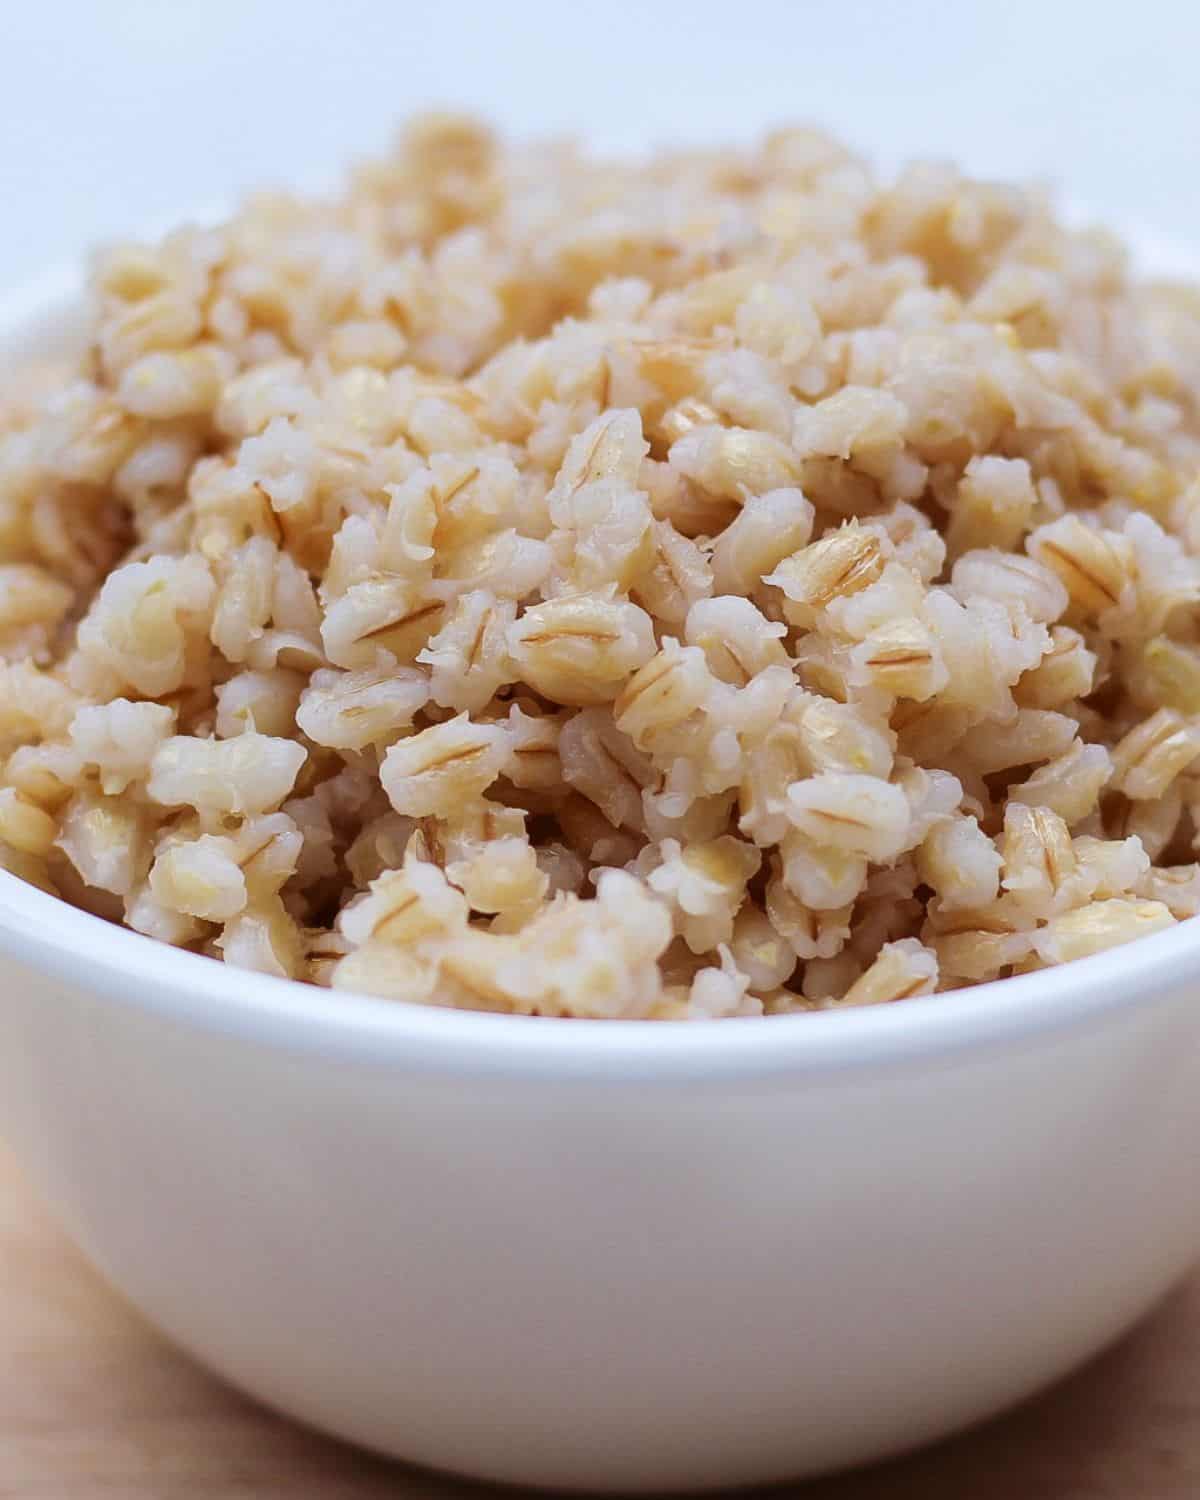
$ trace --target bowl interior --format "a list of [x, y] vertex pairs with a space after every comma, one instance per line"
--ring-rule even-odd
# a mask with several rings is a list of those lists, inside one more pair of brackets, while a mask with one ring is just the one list
[[[497, 1015], [348, 995], [234, 968], [113, 926], [0, 871], [0, 955], [119, 1001], [171, 1014], [187, 1022], [303, 1050], [327, 1049], [377, 1062], [396, 1057], [472, 1072], [546, 1072], [627, 1078], [654, 1076], [694, 1077], [738, 1072], [765, 1076], [882, 1066], [909, 1057], [1029, 1039], [1049, 1029], [1077, 1025], [1119, 1006], [1147, 1002], [1183, 977], [1200, 978], [1200, 917], [1124, 947], [1055, 968], [892, 1005], [776, 1017], [697, 1021], [676, 1025]], [[59, 361], [78, 351], [87, 332], [87, 315], [81, 271], [73, 265], [52, 269], [32, 284], [0, 297], [0, 396], [31, 362]], [[1177, 278], [1200, 273], [1198, 253], [1136, 226], [1127, 233], [1139, 269], [1147, 276]], [[1080, 222], [1087, 217], [1069, 205], [1067, 217]]]

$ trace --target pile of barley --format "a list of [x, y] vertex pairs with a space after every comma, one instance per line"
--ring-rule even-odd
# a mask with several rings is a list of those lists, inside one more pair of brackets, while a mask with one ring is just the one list
[[869, 1004], [1026, 971], [1152, 932], [1200, 910], [1200, 431], [1200, 296], [1132, 282], [1117, 244], [1058, 226], [1042, 199], [923, 166], [881, 187], [855, 158], [811, 132], [782, 131], [753, 152], [662, 155], [641, 164], [597, 164], [564, 147], [504, 151], [474, 122], [422, 121], [333, 201], [260, 197], [225, 224], [107, 253], [95, 267], [93, 342], [48, 396], [10, 401], [0, 418], [0, 859], [10, 871], [137, 931], [257, 970], [428, 1004], [590, 1017], [720, 1017]]

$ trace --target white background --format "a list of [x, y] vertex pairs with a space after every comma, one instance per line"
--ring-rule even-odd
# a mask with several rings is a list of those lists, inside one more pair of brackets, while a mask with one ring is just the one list
[[899, 3], [672, 0], [553, 0], [423, 0], [417, 4], [367, 0], [0, 0], [0, 289], [107, 236], [185, 215], [249, 184], [326, 179], [342, 160], [383, 146], [396, 119], [429, 101], [470, 105], [517, 133], [571, 129], [607, 146], [637, 146], [679, 137], [744, 137], [785, 118], [823, 122], [886, 164], [919, 152], [951, 156], [986, 174], [1054, 179], [1103, 217], [1200, 243], [1200, 2], [1156, 0], [1006, 0]]

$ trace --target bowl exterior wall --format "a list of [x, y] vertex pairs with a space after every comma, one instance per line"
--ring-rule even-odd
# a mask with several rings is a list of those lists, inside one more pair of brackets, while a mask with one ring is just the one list
[[266, 1402], [335, 1433], [403, 1458], [492, 1479], [597, 1489], [708, 1487], [800, 1475], [875, 1457], [939, 1435], [1021, 1398], [1117, 1335], [1185, 1269], [1200, 1243], [1200, 1000], [1190, 982], [1131, 1007], [1005, 1045], [798, 1077], [654, 1079], [476, 1077], [363, 1055], [332, 1058], [157, 1013], [6, 962], [0, 985], [0, 1125], [72, 1234], [115, 1285], [182, 1346]]

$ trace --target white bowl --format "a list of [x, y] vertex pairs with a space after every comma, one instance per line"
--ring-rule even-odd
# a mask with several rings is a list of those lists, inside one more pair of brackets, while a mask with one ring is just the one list
[[[349, 998], [223, 967], [112, 927], [0, 873], [0, 1127], [87, 1255], [170, 1337], [248, 1392], [314, 1425], [401, 1458], [494, 1480], [590, 1489], [707, 1488], [810, 1474], [894, 1453], [983, 1418], [1059, 1376], [1122, 1332], [1180, 1277], [1200, 1250], [1200, 927], [1193, 923], [1077, 964], [966, 991], [862, 1011], [672, 1025], [509, 1018]], [[38, 308], [25, 301], [4, 329], [31, 328]]]

